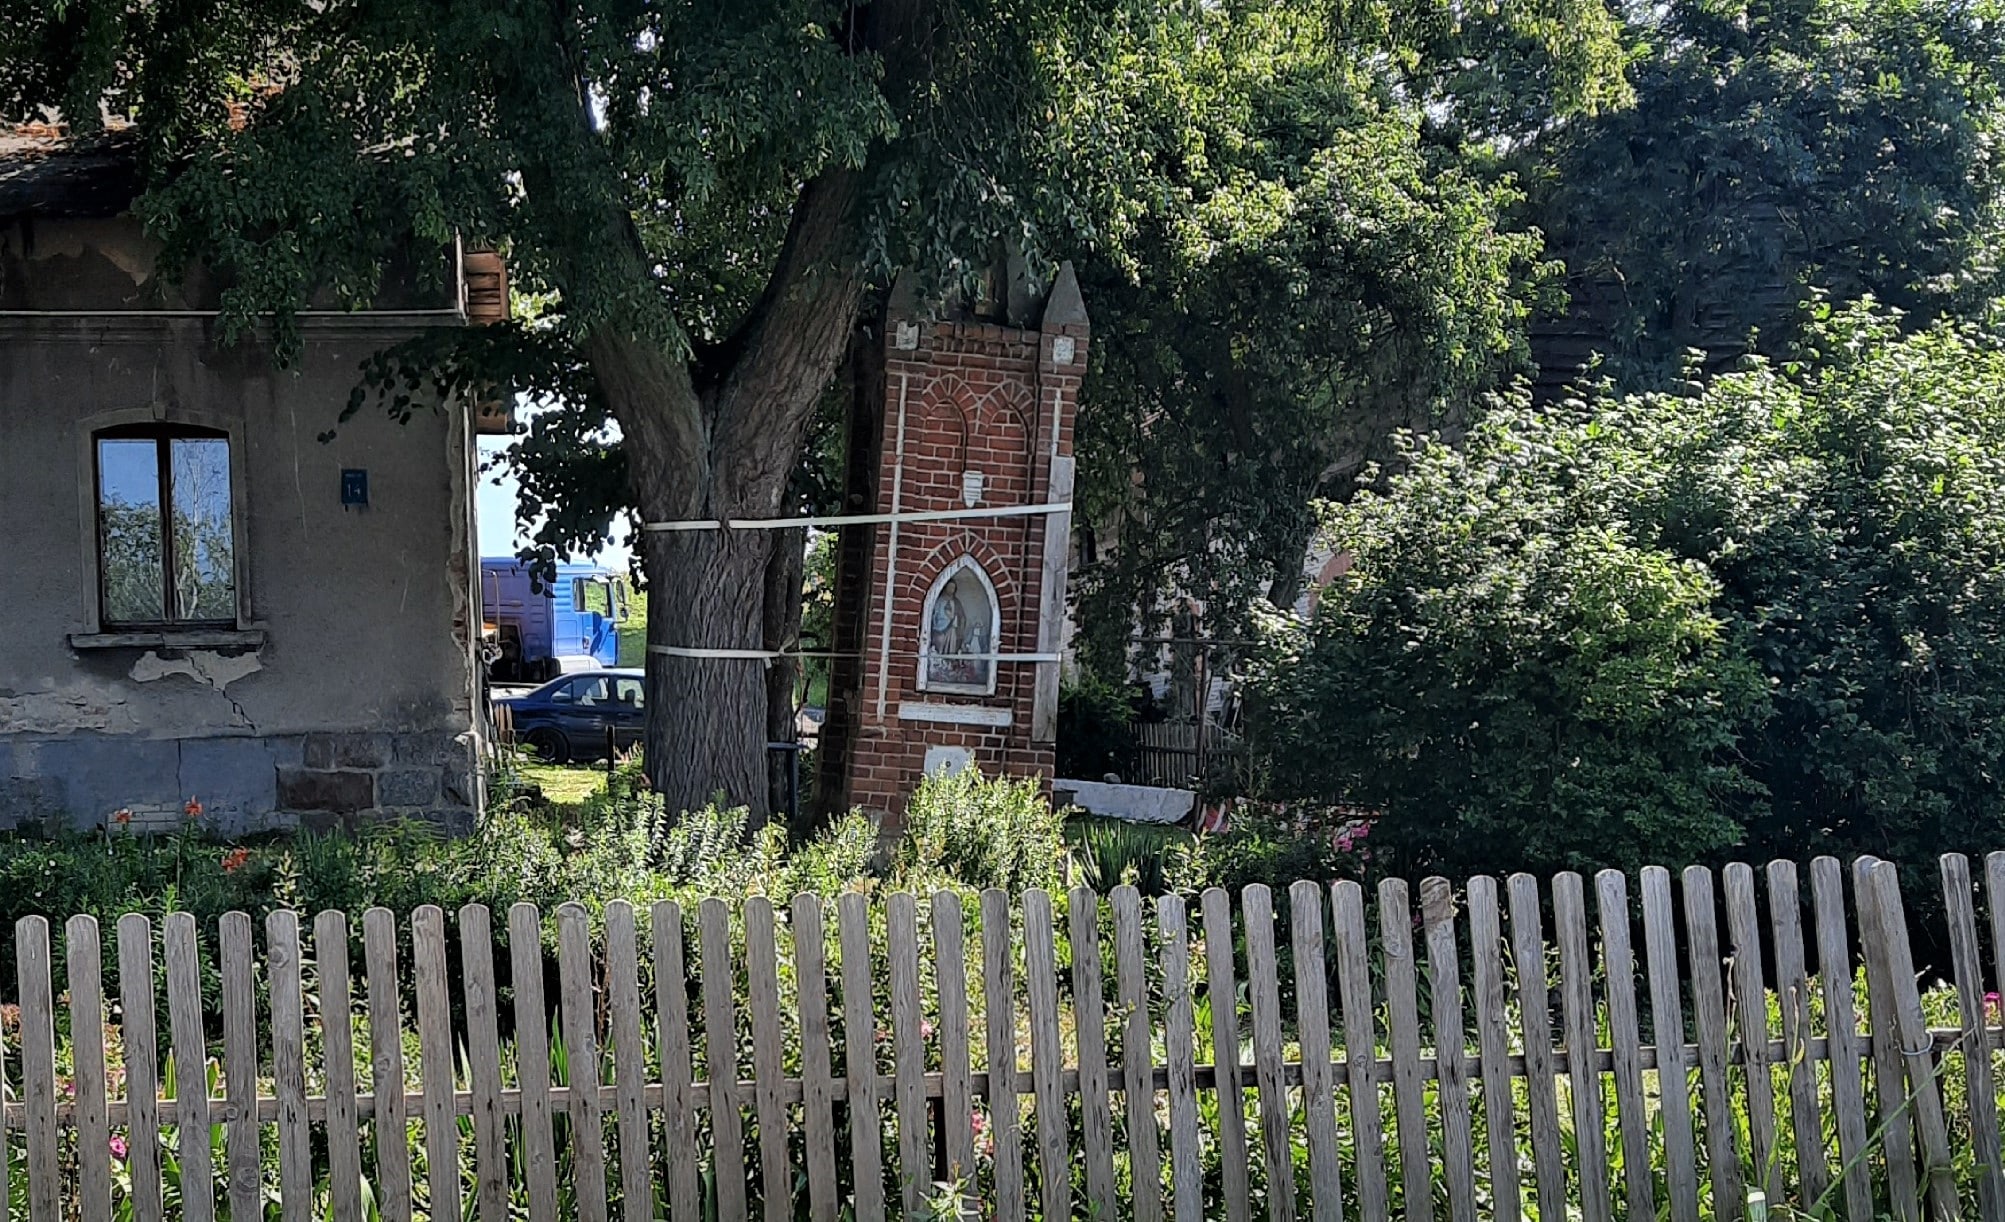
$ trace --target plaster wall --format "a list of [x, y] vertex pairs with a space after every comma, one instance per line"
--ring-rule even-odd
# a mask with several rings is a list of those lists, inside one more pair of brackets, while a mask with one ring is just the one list
[[[327, 315], [304, 319], [305, 352], [294, 366], [280, 369], [257, 341], [223, 347], [214, 321], [160, 287], [149, 248], [129, 222], [41, 223], [30, 236], [19, 225], [0, 236], [0, 824], [53, 816], [92, 826], [124, 808], [141, 824], [175, 819], [190, 798], [223, 826], [252, 827], [363, 817], [391, 809], [462, 822], [476, 803], [470, 428], [462, 410], [421, 411], [402, 425], [371, 409], [337, 426], [363, 358], [427, 324], [451, 320], [440, 310]], [[97, 610], [91, 434], [95, 428], [151, 420], [226, 429], [232, 442], [239, 613], [234, 633], [109, 644]], [[368, 471], [369, 507], [343, 508], [339, 477], [345, 467]]]

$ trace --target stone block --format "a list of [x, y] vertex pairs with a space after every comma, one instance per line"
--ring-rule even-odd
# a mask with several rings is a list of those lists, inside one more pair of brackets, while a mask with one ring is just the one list
[[322, 771], [310, 769], [283, 769], [277, 773], [277, 793], [279, 804], [289, 810], [340, 813], [355, 813], [376, 807], [375, 778], [371, 773], [355, 771]]
[[227, 834], [259, 830], [277, 804], [277, 762], [268, 744], [262, 739], [243, 737], [181, 740], [179, 790], [186, 798], [202, 802], [204, 826]]
[[304, 767], [309, 770], [362, 769], [381, 768], [389, 762], [391, 752], [390, 735], [366, 733], [317, 733], [306, 736], [303, 757]]
[[378, 804], [385, 807], [427, 807], [439, 799], [439, 771], [435, 768], [392, 769], [377, 775], [376, 782], [376, 796]]

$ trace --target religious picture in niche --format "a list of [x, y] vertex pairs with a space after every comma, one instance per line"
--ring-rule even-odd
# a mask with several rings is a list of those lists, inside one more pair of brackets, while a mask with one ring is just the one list
[[927, 634], [925, 668], [926, 688], [991, 692], [994, 686], [994, 635], [999, 618], [993, 592], [972, 562], [961, 561], [934, 590], [926, 614]]

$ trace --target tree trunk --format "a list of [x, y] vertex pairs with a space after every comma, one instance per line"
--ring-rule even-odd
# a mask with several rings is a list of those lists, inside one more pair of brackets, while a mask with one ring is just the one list
[[765, 758], [767, 703], [764, 668], [756, 658], [687, 656], [686, 650], [757, 650], [761, 645], [764, 579], [771, 542], [763, 532], [706, 531], [648, 533], [642, 548], [649, 589], [646, 773], [670, 812], [694, 811], [715, 799], [748, 806], [761, 821], [770, 810]]
[[[772, 546], [765, 573], [763, 628], [764, 649], [791, 652], [799, 649], [801, 634], [805, 528], [770, 531]], [[797, 743], [796, 704], [799, 677], [803, 669], [798, 658], [776, 658], [765, 672], [767, 706], [766, 733], [767, 743]], [[768, 780], [771, 808], [776, 813], [787, 810], [795, 780], [800, 774], [795, 752], [768, 750]]]

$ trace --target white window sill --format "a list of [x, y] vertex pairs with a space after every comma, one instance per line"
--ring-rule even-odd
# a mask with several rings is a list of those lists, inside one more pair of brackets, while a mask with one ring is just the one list
[[212, 649], [259, 648], [266, 642], [266, 632], [261, 629], [194, 628], [169, 628], [165, 629], [70, 634], [67, 640], [73, 650], [137, 649]]

